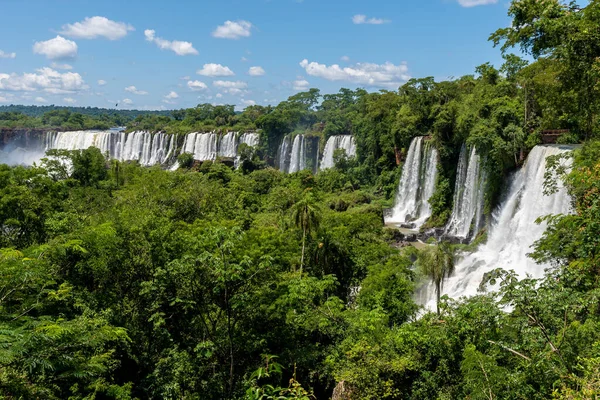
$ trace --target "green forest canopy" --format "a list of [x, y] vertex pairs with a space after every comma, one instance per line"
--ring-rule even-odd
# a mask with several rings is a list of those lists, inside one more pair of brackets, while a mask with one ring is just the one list
[[[486, 63], [477, 68], [476, 75], [438, 83], [429, 78], [411, 80], [397, 91], [370, 92], [343, 89], [337, 94], [321, 96], [316, 90], [298, 94], [274, 107], [251, 106], [238, 115], [229, 107], [203, 105], [166, 116], [138, 116], [128, 124], [128, 129], [158, 129], [177, 134], [208, 127], [261, 129], [261, 154], [266, 159], [283, 135], [294, 133], [323, 136], [352, 133], [357, 141], [358, 158], [354, 161], [339, 159], [334, 168], [314, 176], [307, 171], [286, 175], [254, 159], [249, 168], [233, 170], [223, 164], [206, 162], [198, 168], [170, 172], [107, 160], [97, 149], [56, 153], [71, 162], [71, 170], [50, 159], [34, 168], [0, 166], [0, 393], [7, 398], [111, 398], [202, 399], [206, 398], [293, 399], [329, 398], [336, 386], [352, 399], [586, 399], [600, 396], [600, 314], [599, 310], [600, 238], [600, 141], [598, 137], [598, 94], [600, 2], [592, 0], [585, 8], [552, 0], [514, 0], [509, 9], [513, 24], [490, 37], [506, 51], [517, 45], [536, 60], [529, 65], [508, 52], [500, 70]], [[567, 128], [571, 134], [561, 140], [585, 142], [574, 154], [572, 170], [563, 178], [573, 198], [574, 214], [549, 217], [547, 230], [531, 256], [552, 265], [543, 279], [518, 280], [513, 272], [497, 270], [486, 278], [500, 289], [466, 299], [441, 298], [439, 313], [418, 313], [412, 294], [424, 277], [412, 267], [415, 260], [444, 259], [453, 250], [444, 244], [429, 258], [413, 248], [392, 248], [393, 233], [382, 227], [382, 206], [398, 179], [396, 157], [415, 135], [429, 135], [441, 153], [440, 175], [432, 201], [435, 223], [442, 223], [450, 205], [457, 153], [465, 141], [487, 156], [497, 192], [506, 172], [518, 164], [520, 150], [538, 144], [541, 130]], [[1, 113], [0, 121], [38, 121], [44, 125], [43, 116], [31, 118]], [[77, 117], [55, 110], [62, 123], [85, 126]]]

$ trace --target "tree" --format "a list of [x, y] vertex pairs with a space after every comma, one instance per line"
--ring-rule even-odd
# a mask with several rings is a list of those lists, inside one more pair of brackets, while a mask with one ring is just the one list
[[302, 253], [300, 271], [303, 269], [305, 256], [305, 246], [307, 235], [318, 229], [321, 217], [320, 209], [310, 189], [307, 189], [302, 199], [292, 206], [292, 218], [296, 227], [302, 230]]
[[417, 262], [418, 267], [422, 273], [430, 278], [434, 283], [436, 295], [436, 307], [438, 315], [440, 315], [440, 309], [439, 309], [441, 294], [443, 287], [443, 282], [445, 278], [451, 276], [454, 271], [455, 265], [455, 257], [454, 250], [451, 245], [446, 242], [440, 242], [434, 247], [429, 247], [419, 252]]

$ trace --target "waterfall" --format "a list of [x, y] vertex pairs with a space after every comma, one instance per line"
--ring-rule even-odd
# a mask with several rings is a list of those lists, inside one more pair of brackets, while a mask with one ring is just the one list
[[282, 141], [281, 145], [279, 147], [278, 155], [277, 160], [278, 158], [278, 164], [277, 166], [280, 171], [284, 172], [288, 172], [290, 167], [291, 147], [291, 140], [290, 136], [285, 136]]
[[259, 135], [256, 133], [243, 133], [239, 138], [239, 144], [243, 143], [251, 147], [257, 147], [259, 143]]
[[356, 148], [354, 138], [350, 135], [336, 135], [329, 138], [327, 142], [323, 153], [323, 157], [320, 164], [320, 169], [322, 170], [334, 167], [334, 154], [335, 150], [340, 149], [345, 149], [347, 157], [354, 157], [356, 154]]
[[415, 228], [419, 228], [431, 215], [431, 207], [428, 201], [435, 189], [435, 185], [437, 177], [438, 153], [434, 147], [425, 142], [424, 137], [417, 137], [412, 140], [402, 172], [394, 207], [391, 215], [385, 222], [400, 223], [413, 223]]
[[[490, 230], [487, 243], [480, 245], [477, 250], [458, 261], [454, 274], [443, 283], [443, 292], [453, 298], [475, 295], [485, 273], [497, 268], [515, 271], [521, 278], [528, 274], [535, 278], [542, 278], [546, 265], [537, 264], [526, 255], [532, 251], [531, 247], [542, 235], [546, 228], [546, 223], [536, 224], [536, 219], [542, 216], [552, 214], [564, 214], [570, 212], [571, 199], [566, 190], [559, 181], [559, 190], [551, 195], [544, 195], [543, 185], [547, 157], [571, 151], [572, 147], [549, 145], [534, 147], [528, 157], [525, 165], [513, 178], [507, 198], [497, 211], [495, 221]], [[431, 309], [435, 308], [435, 292], [430, 288], [425, 304]]]
[[482, 224], [486, 176], [484, 170], [481, 165], [481, 161], [474, 146], [469, 152], [467, 146], [463, 145], [461, 150], [457, 172], [452, 214], [449, 222], [446, 227], [445, 234], [464, 239], [477, 233]]
[[182, 151], [182, 153], [192, 153], [195, 160], [203, 161], [216, 159], [218, 153], [217, 144], [218, 135], [215, 133], [189, 133], [186, 137]]
[[230, 132], [224, 135], [223, 135], [219, 144], [219, 150], [218, 155], [221, 157], [235, 158], [237, 155], [237, 140], [235, 132]]
[[288, 172], [292, 173], [300, 171], [307, 169], [306, 156], [306, 144], [304, 135], [297, 135], [294, 139], [291, 154], [289, 170]]

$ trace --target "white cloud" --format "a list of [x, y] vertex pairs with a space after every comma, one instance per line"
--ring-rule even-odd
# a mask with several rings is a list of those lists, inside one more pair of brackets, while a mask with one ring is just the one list
[[107, 82], [106, 81], [101, 79], [102, 80], [98, 80], [97, 83], [99, 86], [103, 86], [107, 84]]
[[15, 91], [43, 91], [54, 94], [65, 93], [75, 93], [89, 88], [79, 73], [69, 72], [62, 73], [47, 67], [36, 70], [36, 73], [25, 73], [21, 75], [15, 74], [6, 74], [0, 73], [0, 90]]
[[12, 59], [16, 58], [16, 53], [12, 52], [13, 53], [5, 53], [4, 51], [0, 50], [0, 59], [4, 59], [2, 58], [8, 59]]
[[252, 100], [246, 100], [242, 99], [241, 101], [243, 105], [247, 106], [251, 106], [256, 105], [256, 101]]
[[76, 100], [70, 97], [67, 97], [63, 99], [66, 103], [72, 104], [76, 103]]
[[77, 44], [73, 41], [66, 39], [57, 34], [56, 38], [48, 40], [49, 41], [36, 42], [33, 47], [33, 52], [36, 54], [41, 54], [50, 59], [56, 59], [75, 58], [77, 55], [78, 48]]
[[251, 34], [251, 29], [253, 26], [250, 22], [242, 20], [238, 21], [227, 21], [222, 25], [217, 27], [215, 31], [212, 32], [212, 36], [216, 38], [233, 39], [238, 39], [242, 37], [249, 37]]
[[383, 64], [365, 63], [358, 63], [351, 67], [345, 67], [343, 68], [336, 64], [329, 66], [313, 62], [304, 59], [299, 65], [305, 70], [308, 75], [319, 77], [332, 81], [345, 81], [360, 84], [378, 87], [396, 87], [411, 78], [408, 72], [408, 67], [406, 63], [395, 65], [389, 62]]
[[499, 0], [458, 0], [458, 3], [462, 6], [467, 8], [482, 5], [496, 4]]
[[0, 103], [7, 102], [9, 101], [9, 99], [5, 97], [1, 96], [0, 97]]
[[237, 96], [249, 93], [246, 89], [247, 87], [247, 83], [242, 81], [225, 81], [219, 80], [213, 82], [213, 85], [221, 89], [225, 93], [236, 96]]
[[227, 76], [231, 76], [235, 75], [233, 71], [228, 67], [220, 64], [210, 63], [204, 65], [202, 69], [197, 70], [197, 74], [210, 77]]
[[187, 82], [187, 85], [191, 90], [196, 91], [200, 91], [205, 90], [208, 88], [206, 84], [203, 82], [197, 80], [193, 81], [191, 81], [191, 80]]
[[181, 56], [190, 55], [199, 55], [198, 51], [194, 48], [192, 42], [180, 41], [169, 41], [155, 36], [155, 31], [147, 29], [144, 33], [146, 40], [154, 43], [162, 50], [170, 50]]
[[35, 100], [35, 102], [40, 103], [45, 103], [48, 101], [45, 98], [41, 97], [36, 97]]
[[131, 93], [138, 95], [147, 95], [148, 93], [147, 91], [139, 90], [134, 86], [129, 86], [124, 89], [124, 90]]
[[127, 105], [129, 105], [133, 104], [133, 101], [131, 100], [132, 99], [126, 98], [121, 101], [121, 102]]
[[218, 80], [213, 82], [213, 85], [220, 88], [229, 89], [234, 88], [239, 89], [243, 89], [247, 88], [247, 83], [242, 81], [228, 81]]
[[[365, 15], [361, 14], [357, 14], [352, 17], [352, 20], [354, 24], [369, 24], [378, 25], [388, 23], [392, 21], [384, 19], [378, 18], [369, 18]], [[464, 0], [458, 0], [461, 1], [466, 1]], [[471, 0], [465, 0], [468, 1], [473, 1]], [[479, 0], [474, 0], [477, 1]]]
[[224, 96], [220, 93], [217, 93], [215, 97], [217, 98], [221, 98]]
[[187, 81], [191, 79], [191, 77], [189, 76], [184, 76], [179, 79], [186, 81]]
[[167, 99], [175, 99], [179, 97], [179, 96], [176, 92], [172, 91], [164, 97]]
[[68, 37], [83, 39], [94, 39], [98, 37], [103, 37], [110, 40], [117, 40], [126, 36], [129, 31], [134, 31], [135, 29], [131, 25], [121, 22], [116, 22], [100, 16], [96, 16], [85, 18], [83, 21], [70, 24], [63, 25], [60, 33]]
[[346, 56], [342, 56], [341, 59], [341, 60], [345, 62], [349, 62], [350, 61], [350, 57]]
[[66, 64], [61, 64], [54, 62], [51, 63], [51, 68], [56, 69], [70, 70], [74, 68], [70, 65], [65, 63]]
[[293, 82], [293, 89], [296, 90], [301, 91], [309, 89], [310, 84], [307, 80], [303, 79], [299, 79]]
[[254, 67], [250, 67], [248, 72], [250, 76], [261, 76], [265, 75], [265, 71], [262, 67], [258, 66], [252, 66]]
[[248, 60], [246, 57], [242, 56], [241, 59], [242, 62], [247, 62]]
[[178, 98], [179, 98], [179, 96], [176, 92], [172, 91], [171, 92], [164, 96], [163, 102], [169, 104], [174, 104], [177, 102], [173, 101]]

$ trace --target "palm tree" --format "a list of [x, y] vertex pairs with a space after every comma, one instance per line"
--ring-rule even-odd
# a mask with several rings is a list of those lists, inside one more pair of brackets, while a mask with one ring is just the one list
[[305, 249], [306, 237], [314, 230], [318, 229], [320, 221], [321, 215], [320, 211], [311, 192], [305, 192], [304, 197], [292, 206], [292, 218], [296, 227], [300, 228], [303, 232], [302, 245], [302, 252], [300, 272], [302, 272], [305, 256]]
[[421, 272], [432, 280], [435, 286], [436, 296], [436, 310], [439, 316], [440, 312], [439, 307], [440, 304], [441, 292], [443, 288], [443, 280], [453, 274], [455, 269], [455, 255], [454, 250], [447, 242], [440, 242], [437, 246], [428, 248], [421, 251], [418, 256], [417, 265]]

